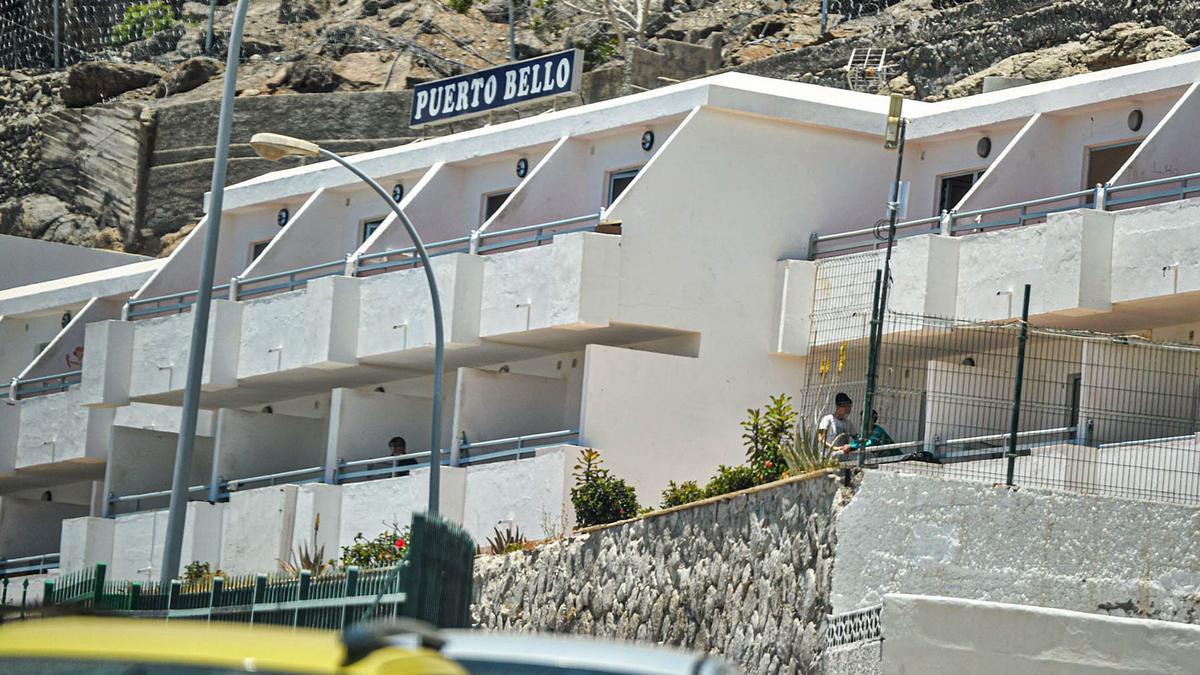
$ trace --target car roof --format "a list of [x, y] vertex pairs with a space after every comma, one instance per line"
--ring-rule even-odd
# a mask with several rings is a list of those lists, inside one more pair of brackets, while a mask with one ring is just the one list
[[695, 673], [697, 664], [705, 657], [672, 648], [647, 646], [587, 637], [497, 633], [478, 630], [443, 630], [438, 634], [447, 641], [440, 651], [450, 659], [470, 659], [532, 665], [549, 665], [563, 667], [592, 667], [606, 672], [669, 675]]
[[[63, 617], [9, 623], [0, 627], [0, 658], [42, 658], [125, 661], [219, 667], [238, 670], [279, 671], [301, 673], [338, 673], [346, 656], [339, 632], [310, 629], [257, 625], [121, 618], [81, 617]], [[462, 672], [430, 651], [388, 650], [390, 658], [412, 657], [414, 672]], [[355, 666], [375, 660], [373, 654]]]

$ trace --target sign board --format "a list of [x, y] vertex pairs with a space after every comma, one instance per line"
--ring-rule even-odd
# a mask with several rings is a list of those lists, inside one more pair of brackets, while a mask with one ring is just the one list
[[465, 119], [533, 100], [579, 91], [582, 77], [583, 50], [572, 49], [553, 54], [501, 65], [473, 73], [420, 84], [414, 90], [409, 127], [417, 128], [427, 125]]

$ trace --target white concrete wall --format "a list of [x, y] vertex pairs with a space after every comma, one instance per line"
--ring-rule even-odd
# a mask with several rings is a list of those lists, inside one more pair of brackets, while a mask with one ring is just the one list
[[64, 308], [52, 309], [32, 315], [0, 317], [0, 383], [7, 385], [11, 379], [19, 374], [29, 366], [41, 352], [39, 346], [49, 344], [62, 331], [61, 320], [64, 312], [70, 312], [72, 316], [83, 306], [69, 306]]
[[1200, 588], [1200, 537], [1195, 537], [1200, 511], [1190, 507], [1025, 489], [1011, 490], [990, 485], [868, 471], [852, 500], [838, 517], [837, 563], [831, 596], [834, 614], [880, 603], [886, 593], [927, 594], [1188, 622], [1195, 610], [1195, 595]]
[[497, 528], [503, 531], [510, 526], [518, 527], [526, 539], [533, 541], [566, 534], [575, 524], [573, 508], [570, 501], [570, 488], [574, 482], [571, 474], [580, 449], [576, 446], [555, 446], [539, 450], [536, 457], [514, 461], [472, 466], [467, 469], [467, 487], [463, 526], [483, 546]]
[[324, 466], [329, 418], [307, 418], [275, 413], [264, 413], [230, 409], [223, 409], [218, 412], [215, 442], [217, 462], [216, 475], [230, 480], [295, 469]]
[[328, 466], [340, 459], [352, 460], [383, 457], [390, 454], [388, 442], [394, 435], [405, 438], [408, 453], [429, 452], [432, 399], [385, 392], [334, 388], [326, 451], [326, 461]]
[[4, 496], [0, 498], [0, 558], [11, 558], [58, 552], [63, 520], [88, 515], [89, 507], [85, 505]]
[[63, 519], [60, 546], [60, 571], [65, 574], [91, 567], [98, 563], [110, 563], [112, 559], [113, 547], [114, 518], [86, 517]]
[[[368, 362], [389, 363], [405, 351], [417, 349], [431, 351], [435, 341], [435, 329], [428, 285], [424, 269], [408, 269], [365, 278], [360, 283], [360, 304], [356, 351], [359, 358]], [[464, 254], [454, 254], [432, 259], [432, 264], [441, 303], [447, 349], [452, 349], [479, 344], [480, 300], [485, 264], [485, 259]]]
[[567, 423], [574, 416], [566, 408], [567, 402], [576, 398], [568, 395], [568, 380], [564, 377], [549, 377], [463, 368], [458, 373], [453, 437], [455, 450], [464, 432], [469, 442], [478, 442], [567, 429]]
[[238, 380], [278, 373], [305, 367], [331, 369], [357, 364], [356, 353], [359, 316], [359, 279], [338, 276], [314, 280], [300, 290], [250, 301], [243, 302], [241, 337], [238, 359]]
[[[112, 541], [112, 557], [108, 573], [109, 579], [151, 581], [159, 579], [167, 524], [167, 510], [158, 510], [118, 516], [111, 521]], [[180, 562], [178, 574], [182, 574], [192, 561], [208, 562], [217, 570], [223, 531], [222, 514], [229, 505], [191, 502], [187, 507]], [[103, 537], [103, 528], [95, 533]]]
[[[90, 322], [118, 318], [125, 298], [95, 298], [73, 315], [71, 321], [57, 334], [44, 351], [21, 372], [20, 376], [25, 379], [58, 374], [80, 369], [81, 365], [75, 358], [75, 352], [85, 347], [85, 327]], [[86, 353], [82, 357], [86, 361]]]
[[[190, 349], [190, 337], [195, 318], [189, 313], [137, 321], [134, 331], [129, 389], [129, 395], [134, 398], [181, 391], [185, 382]], [[208, 337], [202, 374], [202, 388], [211, 391], [229, 388], [236, 385], [240, 334], [243, 304], [219, 299], [213, 301], [209, 320]]]
[[[112, 431], [112, 449], [106, 468], [105, 491], [121, 496], [166, 490], [171, 486], [178, 435], [169, 431], [157, 431], [115, 426]], [[211, 435], [199, 435], [196, 440], [189, 477], [189, 486], [204, 485], [209, 482], [212, 468], [213, 442]], [[124, 504], [117, 507], [116, 513], [126, 513], [132, 510], [166, 507], [168, 498], [162, 497], [135, 504]], [[191, 499], [205, 499], [208, 495], [193, 493]]]
[[67, 461], [103, 462], [108, 454], [108, 436], [114, 413], [111, 409], [90, 409], [81, 405], [79, 387], [73, 387], [63, 392], [34, 397], [18, 401], [21, 419], [19, 424], [15, 465], [18, 469]]
[[1107, 617], [1048, 608], [930, 596], [895, 594], [884, 597], [881, 621], [883, 634], [882, 673], [889, 674], [951, 672], [987, 674], [1014, 673], [1055, 675], [1128, 672], [1153, 673], [1193, 673], [1200, 662], [1200, 627], [1140, 619]]
[[4, 290], [93, 271], [109, 269], [146, 260], [146, 257], [98, 249], [50, 242], [18, 236], [0, 235], [0, 264], [3, 268], [3, 273], [0, 277], [0, 290]]
[[[429, 494], [429, 469], [418, 469], [403, 477], [346, 484], [341, 486], [340, 532], [338, 539], [338, 547], [350, 545], [358, 532], [369, 540], [396, 526], [402, 529], [410, 524], [413, 512], [425, 512], [428, 506]], [[439, 514], [454, 522], [462, 522], [467, 486], [467, 468], [442, 467], [441, 473]]]
[[224, 510], [220, 553], [221, 569], [230, 575], [277, 571], [280, 561], [288, 559], [292, 551], [292, 538], [296, 523], [296, 505], [297, 485], [281, 485], [233, 493]]
[[1200, 353], [1089, 340], [1083, 352], [1080, 405], [1080, 418], [1094, 420], [1094, 443], [1107, 443], [1193, 434], [1197, 429], [1200, 413]]
[[[1147, 298], [1171, 296], [1200, 290], [1200, 227], [1200, 200], [1193, 199], [1123, 211], [1115, 216], [1112, 265], [1112, 302], [1117, 303]], [[1181, 319], [1189, 318], [1171, 312], [1164, 323], [1176, 323]]]
[[[986, 170], [1000, 157], [1002, 151], [1013, 139], [1028, 120], [1019, 120], [991, 127], [940, 137], [913, 140], [906, 144], [905, 163], [902, 179], [910, 182], [909, 203], [907, 219], [915, 220], [940, 214], [940, 181], [943, 176]], [[985, 137], [991, 138], [992, 150], [988, 157], [982, 159], [976, 152], [978, 140]], [[882, 204], [889, 198], [886, 187], [883, 193], [872, 195]]]
[[556, 237], [552, 245], [486, 256], [483, 280], [482, 312], [479, 330], [483, 338], [555, 327], [578, 329], [607, 326], [617, 307], [620, 282], [621, 238], [616, 236], [591, 233], [574, 233]]
[[[1113, 178], [1113, 185], [1125, 185], [1200, 171], [1200, 161], [1191, 150], [1192, 143], [1200, 132], [1200, 83], [1193, 84], [1155, 127], [1143, 126], [1153, 129], [1136, 153]], [[1141, 193], [1159, 191], [1172, 186], [1159, 186], [1141, 191], [1117, 193], [1114, 198], [1121, 199]]]

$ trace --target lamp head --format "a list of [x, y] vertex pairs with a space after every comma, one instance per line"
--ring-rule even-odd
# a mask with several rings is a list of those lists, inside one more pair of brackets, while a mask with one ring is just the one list
[[277, 161], [288, 156], [315, 157], [319, 155], [320, 149], [318, 145], [304, 140], [273, 133], [257, 133], [252, 136], [250, 143], [257, 154], [264, 159], [271, 161]]
[[890, 150], [896, 149], [899, 144], [900, 127], [902, 122], [902, 111], [904, 100], [903, 95], [896, 93], [890, 95], [888, 117], [884, 137], [884, 145], [885, 149]]

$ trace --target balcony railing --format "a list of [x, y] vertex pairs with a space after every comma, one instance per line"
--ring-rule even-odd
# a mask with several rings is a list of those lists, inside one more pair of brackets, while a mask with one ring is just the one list
[[[1200, 172], [1118, 186], [1102, 185], [1094, 189], [1077, 191], [1015, 203], [962, 212], [948, 211], [939, 216], [901, 222], [896, 225], [896, 239], [938, 232], [950, 236], [1021, 226], [1044, 221], [1051, 214], [1089, 206], [1087, 199], [1092, 198], [1091, 207], [1100, 210], [1114, 210], [1118, 207], [1127, 207], [1187, 199], [1200, 194], [1200, 184], [1192, 185], [1191, 181], [1200, 181]], [[886, 227], [873, 227], [825, 235], [813, 234], [810, 240], [810, 259], [874, 250], [886, 243]], [[1171, 186], [1149, 192], [1121, 197], [1115, 196], [1158, 187]]]
[[[0, 576], [5, 578], [18, 576], [44, 574], [60, 567], [60, 553], [48, 553], [39, 555], [15, 558], [0, 559]], [[7, 583], [4, 588], [7, 589]]]
[[[422, 265], [414, 246], [378, 252], [348, 256], [344, 259], [243, 279], [234, 277], [229, 283], [213, 287], [214, 296], [224, 293], [233, 300], [246, 300], [299, 289], [314, 279], [339, 275], [364, 277], [404, 269], [412, 269]], [[582, 225], [601, 221], [603, 211], [592, 214], [494, 232], [474, 232], [470, 235], [427, 244], [426, 249], [430, 258], [456, 253], [467, 253], [481, 255], [531, 246], [539, 246], [552, 240], [556, 235], [593, 229], [594, 225]], [[128, 301], [124, 316], [129, 320], [180, 313], [189, 310], [196, 301], [197, 291], [192, 290], [177, 293]]]
[[[463, 444], [460, 449], [469, 455], [460, 458], [458, 466], [466, 466], [520, 459], [534, 455], [538, 449], [578, 440], [579, 430], [570, 429]], [[430, 467], [432, 452], [427, 452], [353, 460], [340, 459], [332, 471], [332, 484], [340, 484], [406, 476], [412, 471]], [[326, 469], [321, 465], [237, 479], [219, 479], [216, 484], [199, 485], [189, 488], [189, 494], [207, 494], [208, 501], [219, 502], [228, 501], [232, 492], [283, 484], [301, 484], [325, 482]], [[114, 515], [119, 504], [133, 504], [132, 512], [144, 510], [143, 503], [153, 500], [164, 500], [170, 497], [170, 489], [150, 492], [126, 495], [109, 494], [107, 515]], [[450, 465], [450, 451], [442, 449], [442, 466]], [[484, 450], [479, 454], [473, 454], [478, 450]]]
[[9, 391], [5, 391], [1, 398], [7, 398], [20, 399], [62, 392], [81, 382], [82, 370], [73, 370], [62, 373], [14, 381], [16, 387]]

